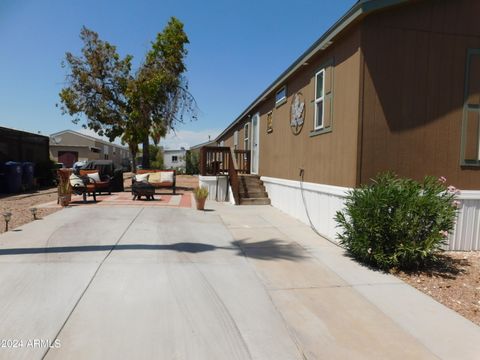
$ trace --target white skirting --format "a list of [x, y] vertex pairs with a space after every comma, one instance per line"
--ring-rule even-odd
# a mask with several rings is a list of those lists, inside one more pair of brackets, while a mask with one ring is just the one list
[[235, 205], [230, 185], [228, 184], [228, 180], [226, 176], [222, 176], [218, 177], [218, 182], [216, 176], [199, 176], [199, 187], [205, 187], [209, 190], [208, 200], [216, 200], [220, 202], [229, 202]]
[[295, 181], [276, 178], [265, 177], [261, 177], [273, 206], [294, 217], [307, 224], [311, 223], [321, 235], [333, 241], [337, 242], [336, 235], [337, 231], [334, 217], [337, 211], [343, 209], [345, 196], [346, 192], [351, 189], [348, 188], [303, 182], [303, 198], [299, 181]]
[[[334, 217], [336, 212], [343, 209], [345, 197], [350, 188], [341, 187], [312, 183], [303, 182], [303, 198], [299, 180], [295, 181], [276, 178], [262, 177], [265, 186], [272, 205], [277, 208], [307, 224], [311, 223], [320, 234], [332, 241], [338, 242], [336, 235], [338, 231]], [[480, 250], [480, 191], [462, 191], [458, 199], [462, 204], [458, 216], [454, 233], [449, 237], [448, 250]]]
[[448, 249], [453, 250], [480, 250], [480, 191], [470, 191], [464, 190], [458, 197], [458, 199], [461, 203], [454, 233], [450, 236], [449, 241]]

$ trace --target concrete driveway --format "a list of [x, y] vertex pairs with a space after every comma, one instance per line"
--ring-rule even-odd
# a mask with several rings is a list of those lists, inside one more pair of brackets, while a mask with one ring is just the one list
[[211, 203], [209, 212], [199, 212], [191, 209], [143, 207], [86, 207], [69, 208], [0, 237], [0, 359], [273, 359], [478, 359], [480, 352], [480, 332], [478, 327], [426, 296], [393, 277], [365, 269], [344, 256], [342, 250], [313, 233], [308, 227], [268, 206], [233, 206]]

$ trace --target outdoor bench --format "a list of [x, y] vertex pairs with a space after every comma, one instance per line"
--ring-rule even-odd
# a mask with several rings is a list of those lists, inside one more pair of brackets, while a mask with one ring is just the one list
[[[168, 170], [146, 169], [137, 169], [137, 175], [149, 174], [147, 182], [156, 188], [172, 188], [174, 196], [176, 193], [176, 170]], [[135, 176], [133, 176], [132, 181], [132, 186], [136, 181]]]

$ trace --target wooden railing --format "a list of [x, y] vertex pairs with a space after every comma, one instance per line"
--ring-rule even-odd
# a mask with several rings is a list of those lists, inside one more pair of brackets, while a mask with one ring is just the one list
[[228, 178], [236, 204], [239, 204], [239, 195], [240, 183], [238, 174], [250, 174], [250, 150], [234, 150], [228, 147], [202, 147], [200, 150], [200, 175], [207, 176], [228, 175]]
[[237, 169], [238, 173], [245, 174], [249, 174], [250, 172], [250, 154], [251, 154], [250, 150], [234, 150], [235, 158], [238, 166]]
[[239, 195], [240, 183], [238, 175], [238, 166], [235, 155], [234, 150], [230, 149], [229, 165], [229, 169], [228, 173], [229, 177], [229, 182], [231, 186], [232, 192], [235, 202], [235, 204], [239, 204], [239, 199], [240, 201]]
[[209, 146], [200, 148], [200, 175], [205, 176], [215, 176], [219, 174], [228, 174], [230, 167], [230, 158], [235, 158], [235, 170], [240, 174], [250, 174], [250, 150], [232, 150], [228, 147], [223, 147]]

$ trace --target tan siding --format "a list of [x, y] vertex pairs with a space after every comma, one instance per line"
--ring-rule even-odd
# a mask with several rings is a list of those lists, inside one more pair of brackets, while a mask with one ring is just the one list
[[461, 168], [460, 161], [461, 126], [463, 113], [465, 71], [467, 48], [480, 48], [480, 23], [476, 16], [480, 11], [480, 2], [467, 0], [453, 1], [438, 0], [419, 2], [413, 5], [395, 9], [367, 18], [362, 27], [362, 47], [365, 58], [364, 87], [363, 128], [361, 182], [367, 182], [380, 171], [393, 170], [400, 175], [420, 179], [426, 175], [446, 176], [450, 182], [463, 189], [480, 189], [480, 172], [474, 168]]
[[[342, 186], [354, 186], [356, 182], [356, 155], [357, 147], [359, 80], [360, 58], [359, 51], [360, 33], [355, 28], [324, 52], [316, 57], [291, 77], [287, 82], [287, 102], [275, 108], [273, 95], [253, 109], [251, 115], [260, 112], [260, 133], [259, 146], [260, 150], [259, 167], [259, 175], [294, 180], [299, 180], [299, 168], [305, 169], [305, 181]], [[319, 67], [332, 59], [334, 60], [333, 75], [333, 113], [332, 132], [312, 137], [309, 136], [314, 126], [314, 76]], [[300, 135], [294, 136], [290, 127], [290, 108], [294, 94], [300, 91], [304, 95], [306, 109], [304, 125]], [[267, 133], [266, 117], [269, 111], [273, 111], [273, 133]], [[238, 125], [240, 146], [243, 150], [244, 133], [243, 124], [250, 119], [246, 118]], [[233, 128], [224, 138], [227, 144], [233, 144]]]
[[98, 153], [94, 153], [89, 150], [89, 148], [82, 147], [66, 146], [54, 146], [50, 145], [50, 158], [53, 160], [58, 162], [58, 153], [64, 151], [78, 152], [78, 161], [93, 160], [101, 159], [100, 158], [100, 154]]
[[61, 140], [61, 144], [65, 146], [94, 146], [95, 141], [79, 135], [71, 133], [66, 132], [59, 135], [57, 136], [62, 139]]

